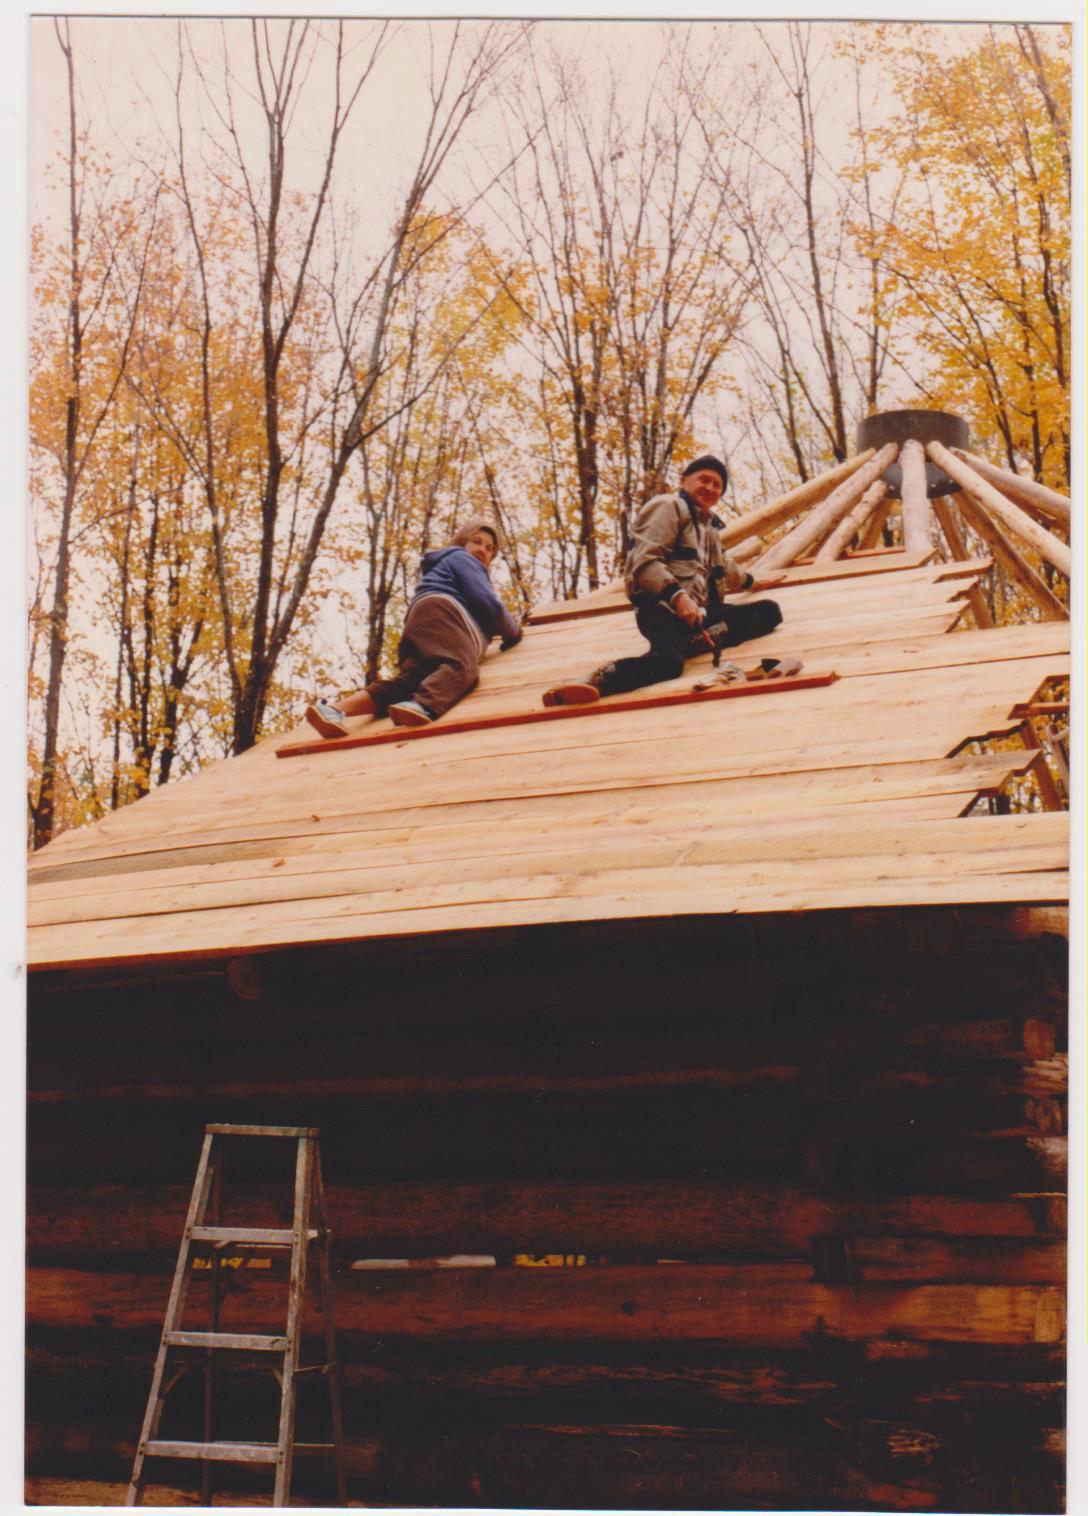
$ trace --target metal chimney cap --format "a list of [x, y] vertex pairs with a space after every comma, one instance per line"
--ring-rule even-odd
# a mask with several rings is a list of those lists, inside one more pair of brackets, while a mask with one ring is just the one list
[[[899, 446], [912, 439], [924, 444], [935, 440], [950, 448], [958, 447], [966, 450], [969, 446], [969, 431], [966, 421], [954, 414], [931, 410], [910, 409], [877, 413], [859, 423], [856, 436], [858, 450], [877, 449], [889, 443]], [[955, 493], [960, 486], [927, 457], [925, 461], [927, 496], [931, 498]], [[896, 460], [881, 475], [892, 499], [901, 499], [902, 473], [900, 464]]]
[[954, 414], [934, 410], [908, 409], [872, 414], [859, 424], [856, 435], [856, 449], [879, 448], [889, 442], [899, 445], [914, 438], [924, 444], [935, 441], [951, 448], [970, 448], [969, 428], [963, 418]]

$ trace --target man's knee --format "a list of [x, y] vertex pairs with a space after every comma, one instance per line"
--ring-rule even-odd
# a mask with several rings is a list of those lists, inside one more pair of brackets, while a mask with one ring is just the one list
[[742, 605], [730, 606], [725, 619], [731, 633], [741, 640], [765, 635], [774, 630], [782, 621], [782, 613], [777, 602], [770, 600], [763, 600]]
[[782, 621], [783, 617], [778, 603], [770, 600], [754, 602], [750, 608], [755, 613], [759, 613], [759, 623], [762, 629], [769, 632], [775, 629]]
[[685, 663], [684, 656], [670, 649], [654, 648], [648, 656], [653, 660], [655, 670], [658, 680], [662, 681], [679, 677], [683, 674]]

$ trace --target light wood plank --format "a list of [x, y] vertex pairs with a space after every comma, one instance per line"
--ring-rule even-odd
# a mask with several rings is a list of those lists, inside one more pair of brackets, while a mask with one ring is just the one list
[[638, 693], [617, 698], [615, 703], [543, 709], [536, 705], [507, 712], [482, 713], [474, 718], [456, 719], [416, 729], [367, 731], [341, 738], [286, 743], [277, 749], [279, 759], [346, 748], [439, 737], [455, 732], [477, 731], [512, 724], [522, 725], [599, 716], [611, 710], [638, 711], [678, 705], [687, 705], [776, 694], [784, 695], [793, 690], [813, 688], [829, 684], [837, 677], [833, 671], [707, 690], [675, 689], [659, 694]]
[[[465, 908], [436, 906], [416, 910], [337, 917], [299, 914], [286, 929], [270, 929], [247, 913], [198, 913], [200, 932], [193, 932], [194, 917], [167, 916], [37, 929], [31, 946], [35, 968], [77, 968], [98, 965], [197, 961], [277, 946], [308, 945], [466, 931]], [[820, 879], [810, 885], [794, 877], [783, 886], [752, 887], [741, 901], [725, 892], [718, 898], [702, 896], [702, 910], [740, 914], [946, 904], [1010, 904], [1064, 906], [1069, 895], [1066, 870], [1000, 872], [949, 878], [946, 860], [935, 860], [934, 872], [905, 879], [886, 875], [829, 887]], [[533, 925], [682, 915], [690, 911], [693, 895], [690, 888], [664, 896], [599, 895], [590, 899], [542, 894], [529, 899], [472, 902], [467, 930], [478, 931]]]
[[196, 842], [188, 848], [169, 848], [80, 860], [36, 870], [30, 893], [36, 901], [86, 893], [86, 881], [94, 877], [97, 889], [112, 889], [112, 879], [123, 874], [167, 872], [187, 881], [208, 877], [208, 867], [259, 865], [308, 854], [349, 851], [373, 846], [406, 846], [423, 835], [435, 843], [478, 832], [482, 828], [501, 828], [506, 837], [564, 827], [582, 828], [610, 823], [617, 830], [650, 814], [667, 820], [701, 817], [707, 826], [728, 824], [730, 816], [796, 813], [817, 816], [861, 804], [870, 813], [878, 807], [910, 807], [934, 801], [937, 815], [957, 816], [970, 796], [998, 791], [1012, 775], [1026, 772], [1036, 752], [979, 755], [935, 762], [891, 764], [861, 770], [816, 770], [801, 774], [705, 781], [704, 785], [654, 785], [643, 788], [644, 799], [627, 792], [537, 796], [515, 801], [482, 801], [432, 806], [423, 817], [419, 807], [373, 815], [349, 814], [321, 821], [285, 822], [282, 826], [242, 825], [224, 840]]
[[[847, 674], [834, 685], [783, 692], [780, 701], [733, 700], [600, 713], [595, 720], [446, 732], [445, 741], [319, 752], [278, 765], [273, 741], [118, 814], [87, 835], [36, 855], [30, 870], [49, 884], [33, 901], [32, 961], [48, 963], [198, 955], [296, 942], [691, 911], [753, 911], [964, 899], [1061, 900], [1065, 833], [970, 831], [986, 822], [938, 819], [967, 808], [979, 788], [1000, 783], [1031, 755], [980, 764], [941, 761], [967, 737], [1015, 728], [1009, 712], [1066, 667], [1067, 624], [947, 635], [980, 564], [924, 565], [890, 552], [837, 580], [819, 579], [820, 565], [792, 571], [786, 623], [773, 636], [738, 651], [742, 657], [796, 651], [816, 670], [813, 649], [840, 656]], [[514, 710], [537, 698], [546, 677], [569, 677], [583, 660], [643, 646], [629, 614], [532, 628], [520, 648], [486, 660], [473, 712]], [[653, 694], [687, 689], [710, 663], [703, 658]]]
[[[312, 899], [398, 895], [407, 900], [410, 892], [432, 889], [441, 894], [453, 878], [458, 889], [501, 880], [517, 880], [519, 888], [530, 872], [567, 879], [632, 870], [752, 865], [761, 878], [777, 863], [824, 861], [830, 877], [840, 877], [858, 858], [901, 858], [904, 870], [913, 867], [912, 858], [940, 851], [958, 856], [957, 867], [973, 867], [989, 834], [982, 819], [971, 823], [876, 821], [857, 820], [846, 830], [839, 816], [823, 820], [765, 817], [748, 829], [739, 817], [725, 835], [708, 835], [705, 824], [655, 824], [651, 835], [621, 836], [606, 827], [565, 840], [522, 838], [516, 852], [492, 833], [457, 838], [443, 846], [424, 835], [415, 846], [307, 858], [281, 867], [245, 868], [226, 877], [221, 869], [202, 880], [138, 881], [137, 886], [30, 902], [29, 926], [236, 906], [242, 908]], [[1062, 867], [1066, 859], [1068, 822], [1064, 813], [999, 818], [1002, 855], [1017, 845], [1043, 856], [1037, 867]]]
[[[789, 881], [824, 882], [828, 888], [895, 869], [900, 880], [930, 873], [938, 856], [951, 876], [1021, 868], [1050, 871], [1066, 866], [1068, 825], [1065, 814], [1046, 813], [1039, 815], [979, 818], [964, 822], [919, 822], [911, 825], [908, 851], [903, 828], [885, 823], [809, 834], [795, 825], [775, 834], [767, 823], [746, 835], [700, 840], [698, 831], [675, 838], [587, 839], [564, 848], [541, 849], [535, 857], [467, 856], [455, 872], [436, 862], [338, 870], [321, 875], [278, 872], [262, 881], [246, 880], [120, 892], [84, 906], [83, 923], [154, 914], [181, 920], [188, 911], [194, 932], [235, 908], [257, 912], [266, 931], [290, 925], [300, 901], [322, 898], [331, 916], [478, 904], [481, 900], [608, 896], [630, 882], [636, 905], [652, 895], [683, 900], [685, 878], [709, 897], [724, 891], [735, 910], [753, 889]], [[37, 911], [44, 929], [64, 922], [71, 913], [70, 901], [43, 901]], [[683, 875], [677, 873], [678, 858], [683, 857]], [[747, 865], [738, 878], [737, 864]]]
[[[633, 782], [817, 769], [844, 763], [854, 769], [874, 762], [941, 757], [961, 738], [989, 729], [1004, 716], [1000, 697], [1029, 698], [1049, 675], [1062, 672], [1063, 659], [1031, 657], [1006, 665], [964, 666], [920, 685], [908, 672], [848, 681], [860, 689], [846, 712], [812, 702], [812, 697], [832, 692], [798, 692], [796, 712], [802, 724], [758, 721], [746, 727], [733, 710], [724, 728], [704, 709], [695, 742], [689, 724], [660, 712], [644, 725], [633, 715], [594, 724], [598, 740], [592, 750], [550, 729], [535, 732], [531, 749], [500, 733], [467, 734], [441, 746], [459, 754], [457, 766], [464, 779], [455, 784], [447, 762], [425, 762], [422, 753], [412, 777], [412, 794], [419, 804], [492, 796], [624, 787]], [[290, 765], [280, 766], [261, 790], [261, 815], [266, 819], [319, 817], [358, 812], [364, 792], [373, 811], [400, 809], [402, 797], [389, 791], [386, 778], [404, 779], [396, 749], [371, 752], [364, 772], [350, 752], [297, 760], [302, 765], [317, 765], [311, 780], [278, 791], [272, 781]], [[192, 835], [195, 815], [202, 835], [211, 835], [253, 807], [243, 791], [208, 794], [198, 813], [187, 807], [181, 837]], [[154, 816], [140, 828], [135, 807], [119, 845], [130, 846], [150, 837], [162, 846], [170, 829]], [[551, 754], [546, 770], [511, 771], [509, 760], [520, 751]], [[811, 727], [836, 720], [844, 734], [838, 743], [813, 745]], [[682, 738], [684, 747], [673, 752], [672, 737]], [[663, 740], [669, 748], [663, 759], [658, 756]], [[639, 746], [647, 750], [648, 760], [639, 759]]]

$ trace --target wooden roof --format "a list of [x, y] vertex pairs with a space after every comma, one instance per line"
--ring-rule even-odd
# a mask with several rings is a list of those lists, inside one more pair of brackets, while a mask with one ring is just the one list
[[1063, 813], [962, 817], [978, 793], [995, 791], [1030, 760], [1028, 752], [953, 756], [970, 739], [1018, 729], [1012, 708], [1068, 669], [1068, 622], [1050, 621], [992, 630], [953, 632], [984, 562], [927, 565], [920, 554], [883, 553], [789, 569], [777, 597], [785, 619], [775, 634], [736, 652], [742, 662], [778, 652], [802, 657], [805, 677], [836, 675], [831, 682], [696, 702], [680, 699], [709, 668], [709, 656], [689, 663], [683, 679], [541, 721], [540, 691], [644, 645], [618, 589], [542, 610], [518, 648], [486, 657], [480, 687], [443, 722], [389, 742], [314, 744], [308, 726], [162, 789], [89, 829], [64, 835], [31, 859], [29, 963], [34, 968], [221, 955], [280, 946], [579, 920], [943, 903], [1064, 901], [1068, 817]]

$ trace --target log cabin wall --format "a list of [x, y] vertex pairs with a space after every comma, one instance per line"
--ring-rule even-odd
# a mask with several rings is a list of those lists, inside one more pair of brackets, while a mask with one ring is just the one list
[[[292, 950], [184, 967], [41, 972], [33, 978], [29, 1030], [28, 1501], [115, 1499], [128, 1475], [205, 1121], [311, 1123], [320, 1127], [337, 1266], [336, 1300], [352, 1499], [376, 1504], [1050, 1512], [1061, 1509], [1063, 1399], [1065, 915], [1054, 908], [969, 905], [576, 924]], [[268, 1436], [276, 1387], [269, 1373], [224, 1381], [222, 1435]], [[229, 1320], [247, 1329], [276, 1324], [283, 1279], [249, 1267], [226, 1276]], [[317, 1501], [331, 1496], [321, 1465], [300, 1460], [295, 1489]], [[270, 1193], [275, 1174], [257, 1164], [240, 1175], [249, 1207]], [[318, 1390], [300, 1389], [301, 1435], [319, 1435]], [[494, 1267], [438, 1267], [450, 1255], [492, 1256]], [[192, 1474], [162, 1463], [150, 1476], [181, 1488]], [[360, 1259], [410, 1259], [408, 1270], [357, 1269]], [[568, 1266], [525, 1266], [549, 1254], [585, 1260]]]

